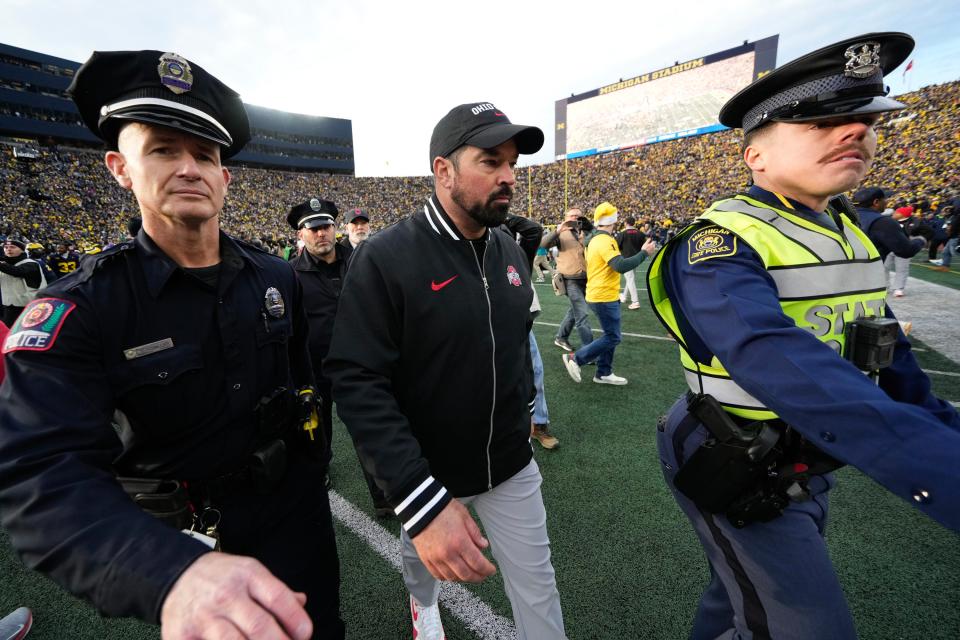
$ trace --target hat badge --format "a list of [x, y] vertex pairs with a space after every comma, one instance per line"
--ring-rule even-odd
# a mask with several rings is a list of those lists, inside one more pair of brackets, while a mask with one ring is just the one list
[[847, 48], [844, 55], [847, 60], [844, 72], [845, 76], [861, 79], [870, 77], [880, 70], [880, 44], [876, 42], [868, 42], [854, 45]]
[[309, 201], [309, 205], [312, 211], [319, 211], [321, 210], [321, 206], [319, 201], [317, 198], [313, 198]]
[[163, 53], [159, 60], [158, 71], [161, 83], [173, 92], [178, 95], [192, 90], [193, 76], [189, 62], [184, 58], [174, 53]]

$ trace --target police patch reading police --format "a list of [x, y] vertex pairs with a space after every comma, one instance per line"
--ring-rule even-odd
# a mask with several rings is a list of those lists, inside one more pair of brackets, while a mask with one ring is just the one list
[[736, 236], [726, 229], [721, 227], [712, 226], [698, 231], [692, 235], [687, 244], [688, 248], [688, 260], [690, 264], [713, 258], [732, 255], [737, 252]]
[[29, 303], [11, 329], [3, 346], [3, 353], [9, 353], [20, 350], [33, 351], [46, 351], [52, 347], [66, 318], [76, 306], [73, 302], [55, 298], [41, 298]]

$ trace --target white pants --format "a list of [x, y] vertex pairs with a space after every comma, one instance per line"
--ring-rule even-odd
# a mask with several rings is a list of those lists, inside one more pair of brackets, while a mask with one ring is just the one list
[[[458, 499], [463, 504], [473, 506], [481, 522], [495, 560], [502, 575], [520, 640], [549, 640], [565, 638], [559, 594], [557, 590], [546, 527], [546, 515], [540, 488], [542, 480], [536, 461], [532, 460], [525, 468], [489, 492]], [[401, 529], [403, 577], [408, 590], [421, 605], [432, 606], [439, 598], [440, 582], [430, 574], [421, 561], [411, 540], [405, 530]]]
[[635, 269], [624, 273], [625, 285], [625, 289], [621, 295], [625, 300], [628, 292], [629, 294], [630, 300], [633, 304], [639, 302], [638, 292], [635, 281]]
[[890, 252], [885, 259], [884, 265], [886, 269], [893, 272], [892, 284], [890, 288], [893, 290], [904, 290], [906, 286], [911, 262], [910, 258], [901, 258]]

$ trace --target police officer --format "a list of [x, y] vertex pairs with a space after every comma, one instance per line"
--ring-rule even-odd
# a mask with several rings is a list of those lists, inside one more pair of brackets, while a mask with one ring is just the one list
[[[304, 292], [304, 305], [310, 329], [310, 353], [317, 389], [321, 397], [328, 400], [330, 396], [330, 382], [322, 375], [322, 361], [329, 349], [333, 325], [347, 262], [344, 248], [335, 241], [335, 222], [339, 212], [332, 201], [312, 197], [307, 201], [293, 206], [286, 217], [288, 224], [296, 230], [298, 239], [304, 243], [304, 250], [291, 261]], [[330, 445], [332, 434], [332, 404], [325, 401], [321, 416], [323, 444], [322, 462], [328, 467], [331, 458]]]
[[[720, 111], [720, 123], [744, 129], [743, 158], [752, 172], [753, 186], [745, 193], [715, 203], [657, 255], [648, 274], [649, 292], [658, 316], [680, 344], [681, 361], [690, 390], [658, 425], [658, 446], [666, 480], [701, 541], [711, 568], [711, 582], [699, 602], [692, 638], [856, 638], [856, 631], [823, 539], [829, 492], [835, 481], [829, 470], [849, 463], [948, 528], [960, 531], [960, 496], [955, 465], [960, 456], [960, 418], [949, 404], [935, 398], [885, 302], [886, 281], [877, 250], [850, 218], [828, 206], [830, 197], [854, 189], [868, 171], [876, 150], [875, 124], [880, 113], [904, 108], [887, 96], [882, 77], [897, 67], [914, 47], [912, 37], [899, 33], [876, 33], [838, 42], [785, 65], [737, 93]], [[864, 358], [865, 348], [885, 357]]]
[[[196, 64], [172, 52], [95, 52], [77, 73], [69, 90], [87, 126], [107, 144], [106, 165], [117, 182], [137, 197], [144, 223], [134, 239], [90, 257], [25, 309], [3, 344], [9, 373], [0, 398], [0, 505], [4, 526], [23, 560], [110, 616], [133, 616], [161, 624], [164, 637], [343, 637], [338, 600], [338, 563], [321, 464], [311, 446], [313, 394], [301, 289], [289, 264], [221, 233], [217, 223], [231, 175], [220, 161], [237, 153], [251, 137], [241, 97]], [[49, 402], [49, 389], [56, 389], [57, 402]]]
[[[310, 328], [310, 353], [318, 392], [324, 400], [321, 417], [325, 448], [322, 459], [328, 469], [332, 454], [332, 419], [331, 382], [324, 373], [322, 363], [329, 351], [338, 304], [352, 247], [347, 243], [336, 243], [336, 222], [339, 212], [334, 202], [317, 198], [312, 198], [291, 208], [287, 216], [287, 222], [297, 233], [298, 239], [303, 242], [304, 250], [291, 261], [304, 290], [304, 304]], [[378, 517], [391, 517], [394, 512], [371, 476], [364, 471]]]

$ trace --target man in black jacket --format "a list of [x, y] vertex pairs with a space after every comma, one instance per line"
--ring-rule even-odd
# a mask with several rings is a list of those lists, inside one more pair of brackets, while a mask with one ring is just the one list
[[[492, 103], [481, 103], [456, 106], [436, 125], [429, 149], [436, 191], [419, 211], [361, 244], [353, 254], [325, 368], [332, 381], [339, 414], [353, 438], [364, 465], [373, 475], [402, 522], [403, 568], [417, 638], [425, 640], [444, 637], [438, 609], [439, 580], [480, 582], [496, 571], [482, 551], [489, 545], [501, 568], [521, 638], [564, 638], [562, 615], [551, 561], [540, 488], [541, 478], [529, 445], [530, 411], [534, 398], [528, 334], [531, 324], [530, 261], [509, 234], [498, 228], [505, 222], [515, 183], [514, 167], [519, 153], [535, 153], [544, 143], [539, 128], [514, 125]], [[483, 536], [464, 505], [473, 505], [492, 543]]]
[[[352, 247], [347, 243], [336, 243], [336, 221], [339, 211], [332, 201], [316, 198], [293, 206], [287, 216], [287, 222], [297, 231], [298, 239], [304, 243], [304, 250], [291, 261], [304, 291], [304, 305], [310, 329], [309, 349], [318, 393], [323, 399], [321, 416], [324, 451], [322, 462], [327, 469], [332, 458], [332, 418], [331, 383], [322, 366], [330, 347], [335, 318]], [[394, 512], [369, 474], [365, 474], [377, 517], [390, 517]], [[329, 487], [329, 475], [324, 481]]]
[[[925, 243], [923, 238], [908, 238], [902, 227], [892, 217], [883, 215], [887, 202], [888, 193], [879, 187], [863, 188], [853, 195], [859, 218], [859, 225], [877, 248], [886, 268], [894, 271], [893, 293], [894, 297], [903, 297], [909, 271], [910, 259], [922, 249]], [[891, 253], [893, 257], [888, 260]]]
[[324, 454], [320, 458], [327, 467], [331, 459], [332, 419], [331, 389], [329, 380], [323, 374], [322, 363], [329, 349], [337, 307], [347, 263], [346, 250], [335, 241], [335, 221], [339, 211], [333, 202], [316, 198], [291, 207], [286, 220], [304, 243], [304, 250], [291, 261], [304, 292], [304, 304], [309, 326], [309, 348], [317, 391], [324, 400], [321, 417]]
[[[636, 228], [636, 218], [628, 215], [625, 219], [625, 229], [619, 233], [615, 237], [621, 250], [621, 255], [625, 258], [629, 258], [640, 253], [646, 240], [646, 235]], [[626, 302], [628, 293], [631, 301], [628, 308], [632, 310], [640, 309], [640, 305], [638, 293], [635, 281], [635, 268], [624, 273], [625, 286], [620, 295], [620, 303]]]

